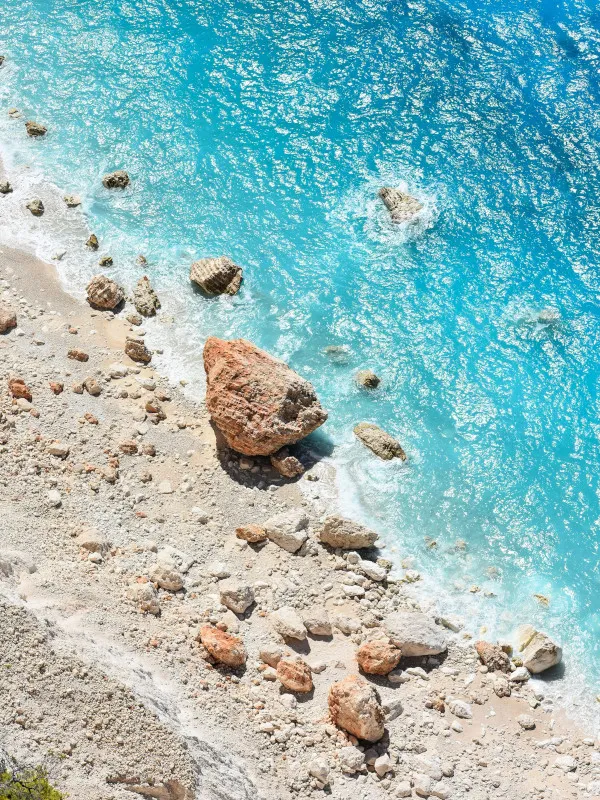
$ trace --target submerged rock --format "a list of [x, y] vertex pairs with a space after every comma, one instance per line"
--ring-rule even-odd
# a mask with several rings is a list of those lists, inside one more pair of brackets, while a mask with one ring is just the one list
[[41, 199], [34, 199], [27, 203], [26, 206], [33, 216], [42, 216], [45, 210], [44, 205]]
[[216, 295], [225, 294], [234, 295], [239, 291], [242, 280], [242, 268], [238, 266], [226, 256], [200, 259], [191, 265], [190, 280], [201, 288], [208, 295]]
[[405, 461], [407, 457], [402, 447], [398, 441], [378, 426], [372, 423], [363, 422], [357, 424], [354, 428], [355, 435], [373, 452], [379, 457], [384, 460], [390, 460], [397, 458]]
[[86, 289], [87, 295], [87, 301], [92, 308], [103, 310], [113, 310], [119, 306], [124, 300], [124, 290], [114, 281], [103, 275], [97, 275], [91, 280]]
[[381, 381], [379, 377], [375, 373], [370, 370], [361, 370], [356, 374], [355, 379], [358, 386], [369, 389], [375, 389], [380, 385]]
[[325, 519], [319, 534], [320, 540], [324, 543], [334, 548], [351, 549], [351, 550], [372, 547], [378, 537], [377, 533], [356, 522], [337, 515], [331, 515]]
[[40, 124], [33, 121], [26, 121], [25, 125], [27, 133], [30, 137], [40, 137], [44, 136], [47, 132], [47, 128]]
[[104, 267], [108, 267], [113, 266], [113, 259], [112, 257], [108, 255], [103, 255], [99, 260], [99, 266]]
[[104, 175], [102, 182], [105, 188], [110, 189], [116, 189], [114, 188], [122, 189], [126, 188], [130, 183], [130, 179], [128, 173], [124, 170], [118, 170], [114, 172]]
[[379, 196], [389, 211], [392, 222], [397, 223], [409, 222], [414, 219], [423, 208], [423, 205], [416, 199], [396, 188], [390, 187], [382, 187], [379, 191]]
[[140, 314], [147, 317], [154, 316], [157, 310], [161, 308], [161, 303], [147, 276], [143, 276], [138, 282], [133, 292], [133, 302], [136, 309]]
[[213, 420], [231, 448], [245, 455], [269, 455], [303, 438], [325, 422], [328, 414], [320, 404], [313, 387], [285, 364], [244, 339], [227, 341], [210, 336], [204, 347], [204, 364], [207, 377], [206, 404]]
[[384, 736], [384, 712], [381, 706], [378, 695], [374, 687], [357, 675], [351, 675], [332, 685], [329, 692], [328, 703], [331, 716], [334, 724], [356, 737], [371, 742], [378, 742]]

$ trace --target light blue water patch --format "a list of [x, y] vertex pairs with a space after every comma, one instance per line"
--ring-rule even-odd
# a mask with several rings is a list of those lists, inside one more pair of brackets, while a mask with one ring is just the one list
[[[315, 442], [334, 441], [344, 503], [354, 507], [453, 598], [473, 628], [486, 623], [491, 634], [506, 635], [518, 621], [534, 620], [565, 643], [567, 668], [585, 674], [591, 689], [600, 681], [598, 538], [599, 414], [598, 379], [600, 243], [599, 99], [600, 15], [593, 3], [582, 2], [382, 2], [252, 2], [8, 0], [0, 11], [0, 50], [8, 59], [0, 72], [1, 136], [17, 163], [37, 164], [59, 187], [82, 194], [88, 222], [115, 259], [115, 274], [129, 282], [140, 273], [134, 256], [145, 252], [153, 281], [179, 298], [186, 369], [201, 375], [200, 352], [206, 334], [246, 337], [285, 359], [315, 384], [331, 418]], [[244, 267], [244, 289], [235, 299], [203, 300], [189, 287], [188, 269], [195, 256], [227, 254]], [[398, 437], [409, 454], [408, 465], [382, 464], [355, 442], [351, 428], [359, 420], [374, 421]], [[407, 230], [392, 225], [376, 194], [381, 185], [403, 185], [426, 205], [418, 226]], [[4, 116], [11, 105], [49, 126], [44, 141], [27, 140], [21, 121]], [[108, 193], [99, 182], [104, 171], [125, 167], [134, 185], [122, 194]], [[372, 395], [356, 388], [352, 376], [362, 367], [374, 368], [384, 383]], [[67, 273], [78, 289], [95, 269], [90, 256]], [[324, 351], [330, 344], [348, 348], [348, 359], [333, 360]], [[550, 609], [540, 607], [533, 593], [549, 595]]]

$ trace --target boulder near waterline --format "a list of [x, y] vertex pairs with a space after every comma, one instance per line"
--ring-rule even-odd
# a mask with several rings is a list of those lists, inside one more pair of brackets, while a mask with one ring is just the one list
[[110, 189], [125, 189], [130, 183], [130, 178], [128, 174], [125, 170], [117, 170], [117, 171], [104, 175], [102, 182], [105, 188]]
[[311, 384], [302, 378], [283, 362], [276, 359], [250, 342], [242, 339], [227, 341], [211, 336], [204, 346], [204, 363], [207, 379], [206, 404], [213, 421], [232, 449], [245, 455], [270, 455], [286, 445], [294, 443], [308, 435], [326, 421], [327, 413], [322, 407]]
[[370, 449], [374, 453], [383, 460], [390, 460], [398, 458], [405, 462], [407, 457], [402, 447], [398, 441], [385, 431], [378, 426], [372, 423], [363, 422], [357, 424], [354, 428], [354, 432], [358, 439]]
[[103, 275], [97, 275], [92, 278], [86, 289], [87, 295], [87, 301], [92, 308], [104, 310], [113, 310], [119, 306], [124, 300], [124, 290], [113, 280]]
[[235, 295], [239, 290], [242, 280], [242, 269], [227, 257], [222, 256], [201, 259], [191, 265], [190, 280], [202, 289], [204, 293], [213, 296], [223, 294]]
[[30, 137], [40, 137], [44, 136], [47, 132], [47, 128], [40, 124], [36, 122], [32, 121], [26, 121], [25, 125], [27, 133]]
[[392, 222], [397, 223], [409, 222], [415, 218], [424, 206], [416, 199], [396, 188], [390, 187], [382, 187], [379, 191], [379, 196], [389, 211]]
[[391, 642], [402, 650], [403, 657], [415, 657], [436, 655], [446, 651], [447, 647], [447, 641], [442, 629], [423, 613], [415, 611], [396, 611], [386, 617], [383, 623]]
[[475, 644], [476, 651], [482, 663], [491, 671], [499, 671], [507, 673], [510, 669], [510, 660], [508, 656], [499, 645], [495, 645], [484, 641], [477, 641]]
[[38, 217], [44, 215], [45, 208], [42, 199], [33, 199], [26, 204], [27, 209], [29, 210], [31, 214]]
[[161, 308], [161, 303], [147, 276], [143, 276], [138, 281], [133, 291], [133, 302], [138, 313], [146, 317], [155, 316], [157, 310]]
[[377, 533], [354, 521], [337, 515], [332, 515], [325, 518], [321, 529], [319, 533], [320, 540], [331, 547], [352, 550], [372, 547], [375, 543], [378, 537]]
[[560, 663], [562, 656], [562, 648], [548, 637], [545, 633], [536, 632], [523, 650], [521, 655], [523, 662], [523, 666], [533, 674], [538, 674]]
[[332, 685], [329, 692], [328, 700], [329, 710], [334, 724], [358, 738], [370, 742], [377, 742], [384, 736], [384, 712], [381, 706], [378, 695], [374, 687], [357, 675], [351, 675]]

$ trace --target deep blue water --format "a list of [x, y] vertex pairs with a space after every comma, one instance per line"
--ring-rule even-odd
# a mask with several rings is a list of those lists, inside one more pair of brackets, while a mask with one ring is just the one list
[[[397, 543], [398, 553], [431, 576], [471, 624], [505, 636], [517, 622], [533, 619], [563, 641], [572, 673], [583, 663], [590, 688], [600, 689], [599, 495], [600, 181], [599, 110], [600, 12], [587, 2], [400, 2], [274, 2], [39, 0], [8, 0], [0, 10], [0, 52], [8, 56], [0, 75], [0, 139], [16, 164], [33, 163], [61, 188], [83, 194], [86, 220], [115, 258], [115, 274], [131, 282], [137, 252], [148, 255], [152, 280], [178, 300], [179, 343], [168, 360], [200, 379], [202, 342], [208, 333], [249, 338], [282, 357], [312, 381], [331, 415], [319, 442], [334, 441], [344, 502]], [[237, 298], [204, 301], [189, 288], [188, 269], [195, 256], [228, 254], [244, 267], [244, 287]], [[399, 438], [410, 456], [408, 466], [381, 464], [354, 440], [351, 426], [359, 420], [374, 420]], [[427, 205], [423, 221], [412, 229], [393, 227], [376, 196], [381, 184], [403, 185]], [[78, 291], [96, 267], [83, 252], [63, 265], [66, 280]], [[28, 141], [21, 122], [6, 118], [9, 105], [49, 125], [44, 141]], [[133, 188], [119, 196], [101, 189], [100, 175], [123, 166], [132, 174]], [[354, 387], [353, 374], [368, 365], [383, 378], [382, 388], [370, 395]], [[329, 344], [348, 347], [347, 363], [334, 362], [324, 351]], [[536, 322], [540, 310], [553, 309], [560, 319], [550, 324]], [[551, 597], [546, 610], [532, 596], [536, 592]], [[438, 548], [427, 549], [425, 537], [436, 539]]]

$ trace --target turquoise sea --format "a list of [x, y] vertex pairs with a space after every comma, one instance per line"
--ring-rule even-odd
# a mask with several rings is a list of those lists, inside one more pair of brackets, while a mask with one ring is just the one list
[[[248, 338], [284, 359], [313, 382], [331, 417], [312, 445], [333, 454], [343, 506], [378, 529], [419, 570], [442, 607], [461, 614], [472, 631], [485, 624], [489, 635], [507, 636], [518, 622], [534, 621], [563, 642], [573, 701], [583, 703], [600, 689], [600, 580], [599, 576], [600, 376], [600, 10], [586, 0], [467, 0], [418, 2], [361, 0], [202, 0], [6, 0], [0, 10], [0, 141], [4, 158], [23, 181], [81, 194], [86, 221], [115, 259], [114, 275], [130, 284], [141, 272], [134, 259], [142, 251], [149, 259], [148, 273], [177, 311], [177, 326], [150, 326], [149, 335], [165, 342], [164, 366], [202, 390], [201, 347], [207, 334]], [[44, 217], [25, 233], [0, 205], [0, 241], [22, 241], [45, 255], [65, 241], [68, 253], [59, 266], [69, 287], [78, 293], [97, 268], [65, 210]], [[238, 297], [204, 301], [188, 285], [189, 265], [197, 256], [227, 254], [244, 267], [244, 285]], [[351, 428], [359, 420], [375, 421], [399, 438], [410, 457], [407, 465], [380, 463], [355, 441]], [[408, 228], [392, 225], [376, 193], [383, 184], [405, 187], [426, 205], [419, 224]], [[120, 195], [103, 190], [99, 177], [117, 167], [130, 171], [133, 187]], [[6, 115], [12, 105], [50, 128], [41, 141], [28, 140], [22, 122]], [[380, 374], [383, 386], [371, 395], [354, 387], [353, 374], [366, 366]], [[345, 346], [348, 355], [335, 360], [324, 351], [329, 345]], [[532, 596], [548, 595], [548, 609]]]

